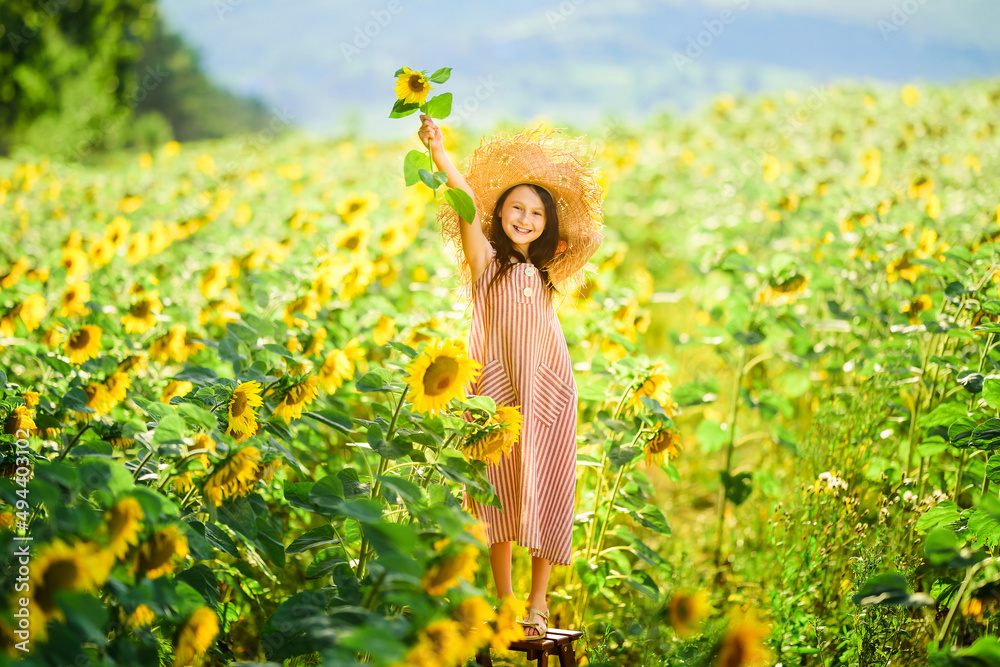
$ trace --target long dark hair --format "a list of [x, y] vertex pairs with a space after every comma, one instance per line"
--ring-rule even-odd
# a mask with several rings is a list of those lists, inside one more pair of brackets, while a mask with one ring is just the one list
[[[550, 280], [546, 267], [555, 255], [559, 240], [559, 230], [558, 215], [555, 203], [550, 193], [543, 187], [529, 183], [512, 185], [499, 197], [493, 211], [490, 241], [496, 250], [496, 259], [501, 267], [491, 280], [487, 288], [487, 292], [507, 274], [514, 269], [514, 264], [510, 261], [512, 257], [516, 257], [520, 263], [529, 261], [539, 269], [540, 275], [550, 297], [552, 292], [559, 293]], [[527, 258], [515, 248], [503, 229], [501, 214], [505, 201], [512, 191], [520, 185], [528, 185], [542, 200], [545, 216], [545, 227], [541, 235], [530, 243]]]

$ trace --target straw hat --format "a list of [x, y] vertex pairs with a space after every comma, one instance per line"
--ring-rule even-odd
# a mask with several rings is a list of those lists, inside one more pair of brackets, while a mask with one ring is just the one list
[[[518, 133], [501, 132], [483, 140], [465, 162], [463, 172], [473, 192], [485, 237], [492, 238], [493, 212], [497, 201], [504, 191], [517, 184], [530, 183], [543, 187], [552, 195], [558, 214], [559, 237], [567, 243], [567, 250], [555, 255], [546, 267], [550, 279], [563, 295], [570, 295], [584, 283], [587, 262], [601, 245], [603, 238], [602, 193], [592, 166], [596, 153], [583, 138], [573, 138], [539, 127], [524, 130]], [[443, 201], [439, 208], [438, 219], [445, 243], [452, 246], [459, 269], [459, 292], [466, 302], [471, 301], [471, 270], [464, 256], [459, 225], [464, 224], [450, 205]]]

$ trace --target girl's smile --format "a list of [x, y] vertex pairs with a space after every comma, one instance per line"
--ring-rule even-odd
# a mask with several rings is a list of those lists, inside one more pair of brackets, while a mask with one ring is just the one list
[[504, 203], [501, 213], [502, 227], [516, 250], [527, 258], [530, 243], [541, 236], [545, 229], [546, 222], [544, 204], [540, 197], [530, 186], [521, 184], [512, 190]]

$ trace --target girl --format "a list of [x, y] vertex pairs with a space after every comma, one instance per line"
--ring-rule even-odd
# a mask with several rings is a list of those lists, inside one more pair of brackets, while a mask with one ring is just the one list
[[494, 465], [487, 465], [487, 474], [501, 502], [502, 510], [466, 499], [472, 512], [485, 523], [493, 577], [500, 600], [513, 595], [511, 576], [512, 542], [528, 548], [532, 556], [532, 577], [523, 624], [528, 641], [544, 638], [548, 627], [547, 590], [551, 564], [570, 564], [575, 492], [577, 394], [568, 347], [556, 314], [557, 302], [583, 283], [583, 267], [602, 242], [601, 190], [590, 165], [593, 154], [581, 154], [582, 140], [565, 138], [537, 129], [485, 139], [467, 160], [464, 177], [451, 162], [443, 146], [441, 130], [430, 117], [423, 115], [418, 138], [431, 149], [437, 169], [448, 174], [447, 186], [464, 189], [476, 205], [475, 220], [465, 222], [444, 202], [438, 215], [445, 241], [454, 247], [464, 299], [473, 303], [468, 353], [483, 366], [479, 380], [467, 387], [468, 393], [490, 396], [497, 405], [519, 406], [523, 421], [519, 445]]

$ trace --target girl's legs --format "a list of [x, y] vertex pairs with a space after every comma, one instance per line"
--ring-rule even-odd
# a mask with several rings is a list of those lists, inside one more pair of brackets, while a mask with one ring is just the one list
[[[531, 591], [527, 600], [527, 607], [537, 609], [544, 613], [548, 613], [546, 598], [549, 577], [551, 570], [551, 562], [544, 558], [536, 557], [532, 557], [532, 568]], [[535, 636], [537, 633], [534, 628], [526, 627], [524, 632], [528, 636]]]
[[490, 546], [490, 561], [498, 602], [502, 602], [504, 598], [513, 595], [511, 579], [511, 565], [512, 541], [498, 542]]

